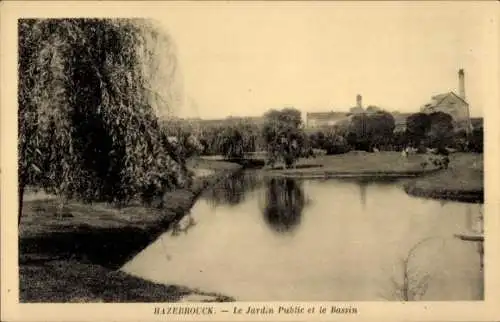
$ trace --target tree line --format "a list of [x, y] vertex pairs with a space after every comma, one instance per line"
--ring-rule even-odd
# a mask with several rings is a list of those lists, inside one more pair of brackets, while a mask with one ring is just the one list
[[[379, 108], [373, 108], [365, 113], [356, 114], [345, 120], [335, 125], [312, 130], [303, 127], [300, 111], [294, 108], [285, 108], [280, 110], [274, 109], [264, 114], [262, 125], [249, 120], [242, 120], [237, 123], [202, 126], [198, 137], [203, 148], [198, 153], [210, 155], [222, 155], [227, 159], [244, 158], [248, 153], [261, 152], [265, 154], [268, 163], [272, 165], [282, 161], [289, 168], [298, 158], [314, 156], [316, 150], [322, 150], [327, 154], [338, 154], [345, 153], [351, 150], [374, 151], [400, 151], [409, 146], [425, 152], [427, 148], [439, 149], [452, 148], [462, 151], [482, 152], [483, 140], [483, 128], [476, 128], [468, 135], [464, 129], [457, 131], [452, 118], [449, 114], [442, 112], [435, 112], [430, 114], [416, 113], [409, 116], [406, 121], [406, 128], [402, 131], [397, 131], [393, 115]], [[187, 126], [184, 133], [192, 133], [193, 129]]]
[[396, 129], [395, 118], [389, 113], [377, 108], [375, 113], [363, 113], [352, 116], [349, 122], [344, 122], [336, 126], [320, 130], [311, 135], [311, 144], [316, 148], [323, 148], [332, 154], [345, 152], [346, 150], [353, 149], [367, 151], [381, 150], [392, 151], [400, 151], [409, 146], [415, 148], [423, 150], [430, 148], [436, 149], [453, 148], [462, 151], [482, 152], [483, 128], [474, 128], [469, 136], [464, 129], [456, 130], [453, 119], [449, 114], [442, 112], [435, 112], [430, 114], [420, 113], [411, 114], [406, 120], [404, 130]]

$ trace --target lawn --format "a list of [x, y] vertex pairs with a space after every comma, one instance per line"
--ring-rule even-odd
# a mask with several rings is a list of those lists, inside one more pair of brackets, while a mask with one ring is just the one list
[[[139, 206], [132, 206], [118, 209], [106, 204], [83, 204], [73, 200], [66, 204], [63, 213], [57, 213], [58, 199], [49, 195], [27, 191], [23, 205], [23, 215], [19, 230], [20, 302], [78, 302], [91, 301], [98, 302], [157, 301], [176, 301], [189, 294], [208, 295], [200, 291], [192, 290], [179, 286], [168, 286], [151, 283], [117, 271], [124, 263], [149, 244], [192, 207], [196, 198], [206, 187], [226, 178], [236, 172], [241, 167], [230, 163], [201, 160], [190, 160], [188, 166], [195, 172], [203, 174], [195, 179], [191, 189], [182, 189], [168, 193], [165, 197], [168, 201], [164, 209], [147, 208]], [[231, 300], [219, 295], [211, 295], [212, 299]]]
[[[410, 155], [407, 157], [402, 157], [400, 152], [388, 152], [372, 153], [361, 151], [352, 151], [344, 154], [332, 155], [319, 155], [313, 158], [300, 158], [296, 163], [296, 168], [288, 169], [283, 169], [283, 164], [278, 164], [272, 169], [264, 167], [265, 170], [270, 171], [284, 173], [351, 173], [355, 174], [364, 173], [378, 173], [391, 172], [389, 173], [421, 172], [422, 170], [421, 162], [426, 160], [427, 156], [423, 155]], [[249, 154], [250, 158], [257, 160], [265, 160], [265, 153], [260, 152], [258, 153]], [[221, 160], [225, 159], [221, 156], [203, 156], [206, 161]], [[428, 166], [427, 170], [432, 170], [436, 168]]]
[[405, 190], [410, 194], [424, 197], [428, 197], [457, 200], [475, 202], [483, 202], [484, 194], [484, 159], [483, 154], [469, 153], [455, 153], [450, 156], [450, 163], [449, 168], [405, 183]]
[[[298, 161], [295, 169], [290, 169], [268, 170], [270, 173], [291, 176], [322, 176], [331, 177], [343, 175], [373, 175], [382, 176], [386, 175], [403, 176], [421, 174], [424, 170], [421, 164], [428, 157], [424, 155], [411, 155], [403, 158], [399, 152], [388, 152], [372, 153], [357, 151], [353, 151], [348, 153], [336, 155], [325, 155], [314, 158], [302, 159]], [[424, 171], [433, 171], [437, 168], [433, 166], [427, 166]]]
[[196, 295], [210, 301], [224, 302], [233, 300], [232, 298], [218, 294], [205, 292], [177, 285], [165, 285], [149, 282], [117, 270], [112, 270], [106, 267], [88, 262], [84, 262], [71, 259], [47, 259], [42, 262], [20, 263], [20, 292], [21, 302], [35, 303], [40, 302], [63, 303], [114, 302], [174, 302], [181, 301], [188, 296]]

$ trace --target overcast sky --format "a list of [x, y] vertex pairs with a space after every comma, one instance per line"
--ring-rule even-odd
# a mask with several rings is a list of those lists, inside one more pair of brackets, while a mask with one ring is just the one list
[[412, 5], [408, 3], [389, 3], [373, 5], [369, 3], [345, 4], [332, 2], [312, 4], [295, 3], [268, 5], [263, 3], [220, 6], [170, 6], [160, 12], [157, 17], [176, 41], [184, 85], [184, 102], [180, 116], [216, 118], [232, 115], [260, 115], [270, 108], [293, 106], [305, 111], [347, 110], [355, 104], [356, 94], [362, 94], [364, 105], [376, 105], [391, 111], [414, 112], [433, 95], [448, 91], [458, 91], [458, 68], [465, 69], [466, 92], [473, 116], [482, 115], [485, 82], [489, 80], [495, 71], [488, 64], [492, 38], [496, 32], [493, 20], [496, 12], [476, 3], [428, 2]]

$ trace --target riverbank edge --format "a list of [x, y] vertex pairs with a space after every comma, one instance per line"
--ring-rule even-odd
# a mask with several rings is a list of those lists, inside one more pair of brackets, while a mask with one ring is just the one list
[[430, 187], [424, 188], [416, 186], [416, 182], [411, 181], [403, 184], [403, 188], [407, 194], [416, 197], [434, 199], [441, 200], [445, 200], [469, 203], [484, 203], [484, 189], [470, 190], [464, 190], [448, 188], [446, 189], [435, 187]]
[[440, 169], [432, 169], [430, 170], [422, 170], [400, 171], [334, 171], [330, 170], [316, 171], [305, 171], [275, 170], [262, 170], [264, 174], [268, 176], [304, 179], [315, 179], [319, 178], [323, 179], [344, 178], [413, 178], [440, 171]]
[[484, 173], [482, 156], [474, 155], [472, 159], [467, 160], [464, 158], [460, 159], [452, 156], [450, 166], [436, 173], [420, 177], [412, 180], [408, 180], [403, 183], [403, 188], [407, 194], [416, 197], [470, 203], [484, 203]]
[[[56, 303], [81, 302], [85, 303], [94, 302], [122, 303], [129, 302], [176, 302], [188, 295], [196, 295], [207, 296], [218, 302], [235, 301], [231, 297], [211, 292], [207, 292], [176, 285], [165, 285], [151, 282], [117, 270], [95, 263], [72, 259], [60, 259], [56, 257], [40, 262], [36, 259], [31, 259], [35, 264], [30, 265], [22, 264], [19, 259], [19, 299], [21, 303]], [[173, 223], [188, 213], [195, 202], [204, 191], [214, 185], [235, 175], [244, 169], [242, 165], [231, 164], [231, 166], [220, 170], [215, 170], [213, 174], [203, 177], [195, 178], [188, 192], [191, 198], [180, 207], [163, 213], [170, 214], [175, 213], [175, 215], [158, 216], [153, 220], [149, 219], [140, 223], [142, 232], [150, 233], [152, 242]], [[117, 230], [136, 225], [138, 223], [124, 223], [120, 226], [111, 228]], [[140, 251], [133, 250], [126, 257], [125, 263]], [[19, 251], [20, 259], [23, 254]], [[19, 241], [23, 238], [20, 234]], [[166, 205], [168, 211], [170, 205]]]

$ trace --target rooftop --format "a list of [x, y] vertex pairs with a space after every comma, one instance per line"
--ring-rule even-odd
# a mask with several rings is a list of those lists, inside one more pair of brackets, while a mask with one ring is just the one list
[[307, 116], [324, 117], [333, 116], [344, 115], [348, 113], [344, 111], [329, 111], [327, 112], [307, 112], [306, 114]]
[[460, 96], [455, 93], [451, 91], [451, 92], [442, 93], [432, 96], [430, 101], [424, 105], [423, 104], [422, 109], [427, 109], [432, 108], [437, 106], [443, 102], [443, 100], [451, 95], [457, 98], [467, 104], [468, 104], [466, 100], [462, 99]]

